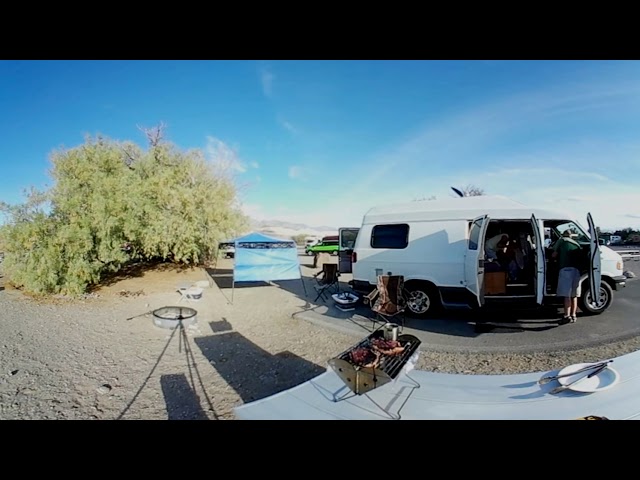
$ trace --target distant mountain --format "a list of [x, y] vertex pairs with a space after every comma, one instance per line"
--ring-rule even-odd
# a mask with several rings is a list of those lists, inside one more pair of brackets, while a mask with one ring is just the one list
[[269, 235], [286, 238], [304, 234], [311, 236], [317, 236], [336, 235], [339, 228], [327, 226], [320, 226], [316, 227], [303, 224], [274, 220], [257, 220], [251, 219], [251, 229]]
[[279, 227], [293, 230], [297, 230], [302, 231], [302, 230], [325, 231], [335, 231], [339, 230], [335, 227], [329, 226], [320, 226], [316, 227], [303, 224], [287, 222], [276, 220], [252, 220], [252, 225], [259, 228], [266, 227]]

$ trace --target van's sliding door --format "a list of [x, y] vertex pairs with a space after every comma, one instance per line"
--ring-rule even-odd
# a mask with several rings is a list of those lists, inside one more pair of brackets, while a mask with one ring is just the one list
[[488, 214], [474, 219], [471, 224], [467, 248], [465, 258], [465, 284], [466, 288], [476, 295], [479, 307], [484, 304], [484, 261], [485, 255], [484, 248], [486, 231], [490, 220]]
[[538, 304], [542, 304], [545, 290], [546, 270], [546, 263], [544, 249], [544, 236], [535, 215], [532, 215], [531, 220], [531, 225], [533, 230], [536, 249], [535, 262], [535, 272], [534, 282], [536, 294], [536, 300]]

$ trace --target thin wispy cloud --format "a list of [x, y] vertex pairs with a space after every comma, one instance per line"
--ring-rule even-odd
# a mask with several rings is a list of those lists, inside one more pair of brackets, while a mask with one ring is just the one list
[[307, 168], [298, 165], [294, 165], [289, 167], [288, 174], [289, 178], [293, 180], [307, 180], [310, 172]]
[[325, 223], [334, 224], [326, 218], [326, 209], [333, 210], [331, 214], [345, 225], [358, 225], [364, 213], [374, 205], [405, 202], [432, 195], [442, 198], [451, 195], [450, 187], [475, 184], [490, 194], [504, 195], [534, 207], [566, 211], [583, 223], [587, 212], [592, 213], [599, 226], [609, 229], [629, 227], [640, 229], [640, 196], [635, 179], [640, 178], [640, 143], [608, 142], [589, 137], [584, 139], [562, 138], [542, 144], [535, 148], [505, 142], [501, 151], [495, 151], [494, 145], [502, 143], [513, 131], [544, 122], [548, 115], [568, 114], [569, 108], [561, 113], [561, 107], [576, 106], [580, 100], [586, 103], [576, 110], [584, 111], [602, 106], [602, 97], [620, 102], [637, 91], [636, 87], [623, 86], [618, 88], [571, 95], [540, 93], [524, 94], [455, 115], [409, 135], [394, 148], [368, 159], [358, 159], [343, 178], [357, 179], [347, 184], [335, 183], [334, 188], [335, 209], [323, 203], [322, 208], [305, 205], [305, 214]]
[[266, 97], [272, 97], [275, 78], [275, 74], [272, 71], [269, 66], [262, 66], [260, 70], [260, 78], [263, 90]]
[[505, 196], [531, 207], [556, 211], [586, 226], [586, 214], [591, 212], [597, 225], [606, 230], [613, 230], [626, 227], [640, 228], [640, 191], [632, 186], [613, 181], [606, 183], [597, 178], [586, 174], [582, 176], [569, 171], [555, 170], [552, 178], [541, 170], [535, 168], [530, 171], [522, 169], [519, 177], [514, 177], [512, 172], [506, 172], [503, 177], [497, 170], [490, 175], [475, 171], [459, 172], [449, 177], [440, 176], [433, 179], [417, 179], [402, 185], [390, 183], [383, 187], [373, 189], [364, 195], [355, 188], [335, 189], [322, 203], [307, 202], [300, 208], [293, 206], [286, 211], [263, 212], [267, 217], [299, 223], [310, 223], [340, 226], [360, 226], [363, 216], [374, 206], [409, 202], [416, 198], [435, 196], [438, 200], [453, 196], [450, 186], [460, 187], [472, 183], [484, 189], [486, 194]]
[[264, 207], [262, 205], [255, 203], [242, 203], [241, 208], [244, 214], [255, 220], [262, 220], [269, 219], [269, 215], [265, 211]]
[[223, 172], [239, 173], [243, 173], [247, 171], [247, 167], [240, 158], [236, 150], [227, 145], [224, 141], [212, 136], [207, 136], [207, 141], [205, 149], [205, 153], [208, 161], [216, 168]]
[[258, 169], [259, 167], [259, 166], [258, 162], [254, 161], [252, 161], [251, 163], [250, 161], [250, 166], [255, 169]]
[[636, 218], [640, 219], [640, 191], [631, 184], [584, 172], [556, 169], [539, 169], [534, 167], [529, 169], [521, 168], [516, 176], [513, 169], [507, 169], [486, 173], [471, 171], [446, 178], [448, 182], [455, 185], [466, 184], [471, 180], [488, 194], [503, 195], [529, 206], [564, 212], [576, 218], [582, 224], [586, 223], [586, 214], [591, 212], [597, 224], [603, 228], [612, 229], [628, 226], [640, 227], [640, 221], [628, 221]]
[[[619, 84], [615, 86], [604, 84], [591, 84], [571, 89], [560, 88], [550, 91], [545, 90], [524, 92], [440, 119], [436, 124], [428, 124], [411, 133], [394, 148], [380, 154], [367, 162], [373, 164], [369, 174], [361, 178], [360, 189], [365, 191], [393, 173], [402, 173], [410, 169], [428, 165], [431, 171], [435, 169], [453, 168], [457, 162], [466, 163], [472, 158], [479, 163], [488, 162], [491, 156], [490, 149], [493, 145], [498, 144], [508, 135], [519, 130], [526, 130], [531, 125], [541, 125], [551, 116], [565, 115], [579, 110], [583, 111], [602, 107], [604, 102], [607, 106], [623, 104], [630, 101], [639, 102], [640, 85], [634, 84]], [[507, 164], [519, 164], [512, 160], [506, 159]], [[532, 159], [537, 165], [541, 159]]]
[[286, 120], [280, 118], [280, 122], [281, 126], [292, 134], [294, 134], [294, 135], [299, 133], [299, 130], [291, 123]]
[[[606, 229], [630, 227], [640, 229], [640, 140], [624, 140], [622, 134], [612, 137], [607, 131], [609, 119], [617, 119], [618, 111], [633, 117], [634, 110], [640, 112], [640, 84], [619, 76], [612, 82], [605, 76], [590, 76], [586, 81], [577, 76], [549, 87], [529, 89], [491, 98], [464, 108], [452, 109], [441, 115], [430, 117], [394, 139], [380, 138], [386, 147], [372, 155], [359, 155], [357, 151], [340, 166], [340, 174], [326, 187], [327, 201], [320, 204], [309, 202], [292, 202], [288, 196], [281, 201], [292, 206], [288, 211], [269, 211], [283, 220], [339, 226], [359, 226], [365, 212], [375, 205], [408, 202], [414, 199], [435, 196], [439, 199], [451, 196], [451, 186], [477, 185], [489, 194], [503, 195], [533, 207], [564, 211], [584, 225], [587, 211], [592, 213], [598, 225]], [[309, 176], [300, 164], [289, 167], [288, 175], [291, 180], [300, 180]], [[294, 134], [299, 128], [280, 116], [277, 122], [284, 129]]]

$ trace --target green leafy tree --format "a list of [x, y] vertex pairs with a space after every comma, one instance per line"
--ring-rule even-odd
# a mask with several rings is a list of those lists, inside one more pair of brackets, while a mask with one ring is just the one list
[[247, 218], [240, 212], [234, 181], [197, 150], [183, 151], [163, 140], [161, 126], [147, 131], [148, 147], [144, 149], [131, 142], [120, 142], [100, 137], [87, 137], [84, 144], [74, 148], [53, 152], [51, 175], [55, 183], [49, 191], [41, 192], [31, 189], [23, 205], [0, 205], [10, 219], [1, 233], [6, 250], [5, 270], [14, 284], [34, 293], [81, 293], [111, 272], [116, 272], [131, 261], [168, 261], [191, 265], [201, 264], [212, 258], [218, 243], [246, 228]]

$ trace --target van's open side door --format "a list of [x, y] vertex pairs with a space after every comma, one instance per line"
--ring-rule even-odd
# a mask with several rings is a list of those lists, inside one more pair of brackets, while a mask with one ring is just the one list
[[339, 262], [338, 271], [341, 273], [352, 273], [352, 255], [355, 245], [356, 238], [360, 228], [339, 228], [339, 248], [338, 252], [339, 258]]
[[542, 304], [545, 290], [546, 272], [546, 264], [543, 240], [544, 236], [535, 215], [532, 215], [531, 219], [531, 223], [534, 234], [534, 240], [536, 248], [535, 263], [535, 273], [534, 282], [536, 294], [536, 300], [538, 304]]
[[472, 222], [469, 231], [469, 236], [465, 258], [465, 284], [466, 288], [476, 295], [479, 307], [484, 304], [484, 261], [485, 255], [484, 248], [486, 232], [490, 219], [488, 215], [475, 218]]
[[601, 273], [601, 261], [599, 244], [596, 229], [591, 214], [588, 213], [587, 217], [590, 239], [590, 254], [589, 277], [589, 282], [592, 301], [598, 306], [602, 306], [602, 299], [600, 295]]

